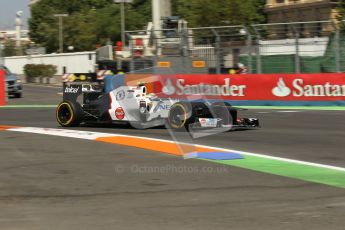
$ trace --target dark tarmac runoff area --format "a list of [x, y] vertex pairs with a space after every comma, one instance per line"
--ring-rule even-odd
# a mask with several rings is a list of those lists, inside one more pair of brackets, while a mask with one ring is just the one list
[[[345, 188], [299, 179], [298, 170], [295, 177], [286, 177], [244, 168], [196, 159], [187, 159], [154, 151], [81, 139], [2, 130], [0, 136], [0, 229], [9, 230], [78, 229], [82, 230], [135, 229], [179, 229], [194, 230], [225, 229], [244, 230], [336, 229], [345, 230]], [[256, 130], [234, 131], [193, 139], [193, 143], [314, 163], [341, 168], [345, 168], [345, 111], [255, 109], [241, 112], [243, 116], [260, 118], [262, 127]], [[0, 108], [0, 126], [38, 127], [60, 129], [55, 119], [55, 108], [48, 105], [57, 105], [61, 99], [61, 88], [24, 85], [23, 98], [8, 100], [10, 107]], [[101, 127], [81, 127], [70, 129], [155, 138], [171, 140], [171, 134], [164, 128], [137, 130], [125, 126]], [[318, 178], [326, 175], [313, 175]]]

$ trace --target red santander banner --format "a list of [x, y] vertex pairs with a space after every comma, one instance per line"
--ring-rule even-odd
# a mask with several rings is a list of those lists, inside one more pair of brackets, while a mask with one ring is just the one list
[[155, 76], [155, 81], [153, 85], [154, 92], [163, 97], [180, 98], [196, 98], [201, 97], [211, 99], [238, 100], [258, 100], [281, 101], [345, 101], [345, 73], [329, 73], [325, 74], [253, 74], [231, 75], [218, 75], [198, 74], [182, 75], [184, 74], [175, 75]]
[[4, 106], [6, 103], [6, 99], [5, 84], [5, 72], [2, 70], [0, 70], [0, 106]]

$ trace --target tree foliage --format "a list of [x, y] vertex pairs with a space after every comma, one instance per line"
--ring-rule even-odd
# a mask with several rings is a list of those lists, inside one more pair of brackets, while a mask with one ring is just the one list
[[263, 22], [265, 19], [263, 12], [263, 9], [265, 4], [264, 0], [247, 1], [241, 0], [219, 0], [215, 1], [203, 0], [173, 0], [174, 6], [174, 11], [179, 15], [188, 21], [189, 25], [194, 27], [207, 26], [237, 25], [249, 24], [252, 23]]
[[[32, 6], [32, 16], [29, 21], [30, 33], [30, 37], [34, 42], [46, 47], [48, 52], [57, 52], [59, 44], [58, 37], [59, 31], [58, 18], [53, 16], [56, 14], [66, 13], [70, 16], [63, 18], [64, 44], [64, 49], [69, 46], [73, 46], [75, 51], [95, 50], [96, 45], [103, 45], [110, 41], [120, 40], [120, 8], [119, 4], [114, 4], [112, 0], [41, 0]], [[130, 30], [143, 28], [150, 19], [150, 6], [149, 1], [143, 0], [136, 0], [131, 4], [126, 4], [126, 29]]]
[[[104, 45], [110, 41], [113, 43], [120, 39], [120, 4], [113, 4], [113, 0], [39, 0], [32, 8], [32, 16], [29, 21], [30, 33], [31, 39], [36, 43], [46, 47], [48, 52], [57, 52], [59, 43], [58, 38], [59, 31], [58, 18], [53, 16], [56, 14], [66, 13], [70, 16], [63, 18], [64, 28], [64, 49], [69, 46], [73, 46], [75, 51], [95, 50], [96, 45]], [[249, 24], [255, 22], [262, 22], [264, 19], [263, 12], [264, 0], [247, 1], [239, 0], [219, 0], [215, 1], [203, 0], [172, 0], [173, 10], [174, 14], [180, 16], [188, 21], [190, 26], [208, 26]], [[135, 0], [130, 4], [126, 4], [126, 30], [132, 30], [143, 29], [147, 22], [151, 21], [151, 0]]]
[[16, 45], [14, 40], [6, 40], [4, 44], [4, 48], [2, 52], [4, 52], [1, 54], [5, 57], [16, 56], [17, 52], [16, 53], [16, 48], [15, 44]]
[[338, 10], [337, 8], [338, 12], [337, 18], [339, 21], [344, 20], [345, 20], [345, 0], [340, 0], [338, 4]]
[[28, 42], [22, 42], [20, 47], [17, 47], [16, 45], [16, 41], [11, 39], [8, 39], [3, 42], [3, 47], [2, 54], [0, 54], [1, 57], [1, 55], [5, 57], [16, 56], [20, 56], [25, 54], [25, 52], [24, 51], [30, 47]]

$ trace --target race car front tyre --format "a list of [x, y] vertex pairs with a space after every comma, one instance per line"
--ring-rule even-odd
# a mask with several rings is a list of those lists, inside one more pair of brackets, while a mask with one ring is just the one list
[[169, 128], [176, 129], [188, 128], [188, 126], [192, 121], [191, 116], [192, 118], [192, 107], [190, 104], [182, 102], [178, 102], [174, 104], [173, 104], [169, 111], [168, 119], [167, 120]]
[[58, 105], [56, 112], [56, 117], [59, 124], [63, 127], [74, 127], [79, 125], [83, 120], [84, 116], [84, 112], [81, 106], [78, 102], [64, 101]]
[[220, 118], [222, 123], [222, 125], [230, 125], [234, 124], [234, 120], [235, 122], [237, 118], [237, 112], [236, 108], [234, 108], [227, 102], [218, 101], [213, 103], [212, 104], [211, 108], [214, 118]]

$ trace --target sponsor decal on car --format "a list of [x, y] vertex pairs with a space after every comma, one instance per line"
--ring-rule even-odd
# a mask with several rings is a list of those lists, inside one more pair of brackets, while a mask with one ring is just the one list
[[64, 92], [67, 93], [78, 93], [79, 88], [77, 88], [79, 87], [75, 88], [71, 86], [67, 87], [66, 87]]
[[121, 91], [117, 92], [116, 96], [116, 100], [119, 101], [121, 101], [125, 99], [126, 95], [125, 91], [123, 90], [119, 90]]
[[146, 101], [140, 101], [139, 106], [139, 110], [141, 114], [142, 112], [142, 114], [146, 112], [147, 108], [146, 105]]
[[157, 106], [158, 108], [158, 110], [170, 110], [171, 109], [171, 105], [167, 104], [161, 104]]
[[115, 115], [118, 120], [123, 120], [125, 116], [125, 113], [122, 107], [118, 107], [115, 111]]
[[206, 127], [208, 128], [213, 127], [217, 127], [218, 121], [218, 119], [214, 118], [199, 118], [199, 122], [201, 126], [202, 127]]
[[83, 84], [82, 87], [82, 92], [93, 92], [97, 90], [93, 89], [92, 85], [87, 84]]

